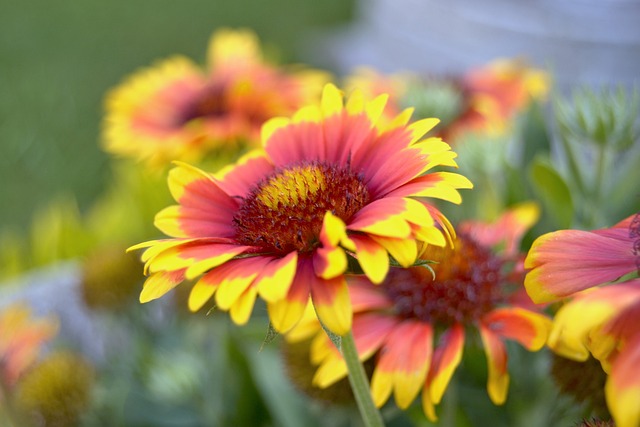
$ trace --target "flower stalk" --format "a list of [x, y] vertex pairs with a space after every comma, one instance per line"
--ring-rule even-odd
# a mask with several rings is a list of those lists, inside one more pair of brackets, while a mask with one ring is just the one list
[[380, 413], [373, 401], [368, 380], [363, 366], [359, 359], [358, 354], [352, 332], [351, 331], [341, 337], [341, 348], [342, 354], [347, 366], [349, 381], [359, 409], [361, 416], [366, 427], [383, 427], [384, 423]]

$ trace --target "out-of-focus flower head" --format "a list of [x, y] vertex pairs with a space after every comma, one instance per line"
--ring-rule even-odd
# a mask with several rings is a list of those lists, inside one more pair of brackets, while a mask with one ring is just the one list
[[62, 427], [78, 425], [80, 417], [90, 404], [92, 386], [94, 382], [95, 372], [93, 366], [86, 360], [77, 354], [65, 351], [59, 351], [51, 354], [31, 368], [17, 384], [14, 398], [17, 408], [36, 425]]
[[447, 140], [454, 141], [463, 133], [468, 131], [487, 134], [492, 136], [502, 134], [509, 128], [509, 123], [519, 111], [523, 111], [532, 99], [544, 99], [549, 89], [549, 77], [543, 71], [529, 67], [525, 62], [519, 59], [499, 59], [479, 68], [472, 70], [464, 76], [455, 78], [450, 77], [442, 78], [420, 76], [414, 73], [401, 73], [385, 75], [368, 68], [359, 69], [346, 79], [346, 88], [361, 88], [367, 93], [374, 95], [387, 92], [391, 94], [386, 113], [393, 116], [405, 106], [410, 105], [414, 106], [418, 115], [426, 114], [441, 117], [444, 125], [440, 130], [440, 135]]
[[520, 59], [498, 59], [482, 67], [472, 70], [463, 77], [463, 86], [473, 99], [471, 109], [484, 116], [488, 129], [500, 129], [504, 126], [504, 122], [511, 118], [515, 113], [524, 109], [533, 98], [542, 100], [546, 98], [550, 85], [550, 78], [544, 71], [530, 67], [526, 62]]
[[[487, 355], [489, 376], [486, 390], [494, 404], [502, 404], [506, 398], [509, 382], [505, 339], [515, 340], [531, 351], [536, 351], [545, 344], [551, 321], [537, 312], [510, 302], [511, 287], [519, 284], [509, 281], [508, 264], [513, 257], [505, 258], [493, 252], [490, 246], [483, 241], [483, 233], [473, 234], [473, 227], [461, 227], [467, 230], [458, 234], [453, 247], [428, 246], [421, 258], [437, 262], [430, 265], [434, 272], [422, 266], [392, 269], [380, 286], [375, 286], [364, 276], [350, 276], [350, 291], [354, 310], [353, 333], [357, 349], [362, 361], [375, 355], [375, 365], [371, 385], [374, 402], [379, 406], [383, 405], [393, 392], [397, 406], [403, 409], [408, 407], [422, 389], [422, 401], [425, 414], [432, 420], [436, 420], [435, 405], [439, 403], [455, 370], [462, 360], [466, 329], [475, 329], [479, 331]], [[313, 382], [320, 387], [325, 387], [346, 375], [346, 366], [339, 352], [321, 330], [318, 334], [317, 322], [302, 323], [287, 336], [291, 340], [296, 341], [315, 334], [311, 347], [311, 360], [319, 366]], [[517, 241], [536, 219], [537, 205], [523, 204], [499, 219], [495, 225], [496, 230], [506, 227], [513, 228], [507, 235]], [[513, 221], [514, 216], [522, 221]]]
[[610, 419], [611, 417], [606, 404], [604, 389], [607, 375], [602, 368], [601, 363], [595, 358], [591, 357], [585, 361], [578, 361], [555, 354], [552, 355], [550, 373], [561, 394], [569, 396], [577, 403], [583, 405], [591, 414], [596, 415], [600, 418]]
[[138, 259], [131, 254], [124, 253], [124, 246], [114, 244], [100, 247], [87, 257], [83, 264], [82, 285], [81, 291], [84, 302], [89, 307], [95, 309], [106, 309], [117, 310], [134, 300], [134, 296], [138, 291], [143, 278], [140, 271], [141, 265]]
[[564, 297], [573, 296], [556, 314], [552, 331], [549, 338], [549, 346], [561, 355], [577, 360], [586, 360], [591, 354], [601, 362], [605, 371], [609, 374], [605, 388], [607, 403], [616, 424], [621, 427], [637, 426], [640, 420], [640, 372], [637, 368], [640, 361], [640, 301], [640, 214], [634, 214], [612, 227], [593, 231], [563, 230], [543, 235], [534, 242], [526, 260], [525, 267], [531, 269], [526, 277], [525, 286], [532, 299], [537, 302], [550, 302]]
[[42, 346], [52, 339], [58, 332], [58, 324], [57, 319], [50, 317], [36, 318], [32, 317], [30, 308], [26, 305], [21, 303], [17, 303], [3, 308], [0, 312], [0, 381], [7, 387], [13, 387], [18, 379], [37, 359], [40, 354]]
[[389, 270], [389, 254], [405, 267], [413, 264], [423, 243], [442, 247], [447, 241], [438, 224], [447, 221], [427, 200], [433, 197], [460, 204], [459, 188], [471, 188], [471, 183], [463, 176], [448, 172], [432, 172], [436, 166], [456, 166], [454, 152], [439, 138], [423, 136], [438, 123], [438, 119], [425, 119], [409, 124], [411, 110], [404, 111], [392, 121], [380, 124], [378, 120], [385, 106], [386, 95], [366, 101], [360, 92], [352, 93], [345, 105], [342, 94], [332, 83], [324, 87], [321, 103], [302, 108], [290, 118], [274, 118], [262, 127], [263, 146], [213, 176], [187, 164], [180, 164], [169, 173], [169, 187], [178, 205], [168, 207], [156, 215], [155, 225], [172, 238], [139, 244], [130, 249], [147, 248], [142, 257], [148, 277], [140, 297], [143, 302], [158, 298], [183, 281], [204, 275], [191, 290], [189, 306], [195, 312], [214, 296], [218, 308], [229, 311], [236, 324], [248, 322], [257, 294], [266, 301], [272, 324], [280, 332], [287, 331], [300, 321], [310, 296], [319, 315], [333, 333], [343, 335], [351, 329], [352, 313], [345, 277], [350, 258], [356, 259], [371, 282], [381, 283]]
[[257, 146], [261, 124], [272, 117], [290, 114], [302, 105], [317, 97], [329, 76], [324, 72], [301, 69], [286, 69], [269, 64], [263, 57], [256, 34], [248, 30], [233, 30], [224, 28], [213, 33], [208, 48], [206, 69], [202, 68], [189, 59], [181, 56], [175, 56], [135, 73], [108, 94], [106, 101], [106, 113], [103, 125], [103, 144], [108, 153], [147, 160], [151, 165], [164, 166], [173, 160], [198, 161], [208, 154], [235, 148], [239, 142]]

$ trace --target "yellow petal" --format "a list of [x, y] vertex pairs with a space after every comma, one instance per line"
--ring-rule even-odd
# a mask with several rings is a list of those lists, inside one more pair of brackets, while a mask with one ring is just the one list
[[223, 281], [220, 285], [216, 295], [216, 303], [220, 309], [227, 310], [233, 306], [241, 295], [250, 285], [253, 280], [257, 275], [257, 272], [248, 276], [242, 277], [237, 277]]
[[351, 115], [355, 115], [364, 111], [364, 97], [362, 91], [356, 88], [350, 95], [346, 103], [346, 108], [347, 112]]
[[366, 276], [375, 284], [379, 284], [384, 280], [389, 269], [389, 265], [388, 254], [384, 248], [369, 238], [360, 238], [356, 239], [354, 236], [354, 241], [356, 245], [356, 252], [358, 261]]
[[263, 299], [268, 302], [275, 302], [282, 299], [286, 296], [291, 285], [296, 272], [298, 259], [298, 254], [294, 251], [283, 258], [274, 260], [269, 263], [255, 282], [258, 292]]
[[347, 375], [347, 368], [343, 358], [333, 357], [320, 365], [313, 376], [312, 383], [314, 385], [321, 388], [327, 388]]
[[322, 112], [320, 108], [316, 105], [309, 105], [301, 108], [295, 112], [292, 118], [292, 123], [307, 122], [317, 122], [321, 121], [322, 117]]
[[311, 288], [311, 294], [315, 310], [319, 318], [326, 327], [335, 334], [341, 336], [347, 334], [351, 329], [353, 316], [350, 298], [345, 278], [341, 277], [323, 283], [319, 281], [313, 284]]
[[382, 131], [386, 131], [406, 126], [407, 123], [409, 122], [414, 111], [413, 107], [409, 108], [405, 108], [400, 114], [393, 118], [389, 123], [385, 125]]
[[371, 101], [365, 104], [365, 109], [366, 113], [370, 120], [372, 124], [376, 125], [379, 119], [383, 112], [385, 107], [388, 100], [388, 94], [382, 94], [377, 97]]
[[304, 304], [298, 301], [292, 301], [285, 298], [278, 301], [267, 304], [267, 307], [270, 319], [275, 330], [281, 333], [285, 333], [292, 329], [301, 319], [305, 310], [306, 303]]
[[435, 127], [440, 121], [439, 119], [435, 118], [426, 118], [417, 121], [408, 126], [408, 128], [411, 132], [411, 144], [421, 139], [424, 135]]
[[371, 238], [384, 247], [395, 260], [402, 266], [406, 268], [414, 264], [418, 255], [416, 241], [411, 239], [400, 239], [379, 237], [372, 235]]
[[202, 278], [193, 287], [190, 293], [188, 300], [188, 306], [191, 312], [195, 312], [199, 310], [207, 301], [209, 301], [218, 288], [217, 284], [214, 285]]
[[158, 272], [148, 277], [145, 282], [139, 298], [141, 303], [145, 303], [157, 299], [164, 295], [180, 283], [184, 277], [181, 272]]
[[393, 387], [393, 375], [389, 372], [384, 372], [378, 368], [374, 371], [371, 383], [371, 391], [374, 403], [377, 407], [381, 407], [389, 398], [391, 394]]
[[334, 84], [329, 83], [324, 86], [322, 95], [321, 106], [323, 113], [325, 117], [341, 112], [343, 108], [343, 94]]
[[261, 132], [261, 138], [262, 144], [264, 147], [266, 143], [277, 130], [289, 125], [290, 121], [288, 118], [280, 117], [275, 117], [277, 118], [272, 118], [267, 121], [262, 125]]
[[249, 319], [254, 306], [255, 301], [257, 293], [256, 288], [252, 286], [243, 293], [235, 302], [230, 309], [230, 316], [234, 323], [238, 325], [245, 325]]

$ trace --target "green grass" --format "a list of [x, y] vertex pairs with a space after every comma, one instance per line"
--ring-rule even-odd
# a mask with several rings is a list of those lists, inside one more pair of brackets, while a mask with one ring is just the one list
[[28, 225], [33, 213], [59, 193], [71, 193], [76, 197], [81, 208], [86, 208], [100, 194], [109, 178], [108, 158], [98, 146], [103, 96], [107, 90], [133, 71], [171, 54], [180, 53], [199, 61], [203, 60], [209, 35], [218, 26], [245, 26], [255, 29], [264, 42], [277, 47], [284, 62], [297, 59], [296, 50], [312, 31], [347, 22], [352, 14], [353, 0], [328, 0], [321, 2], [310, 0], [229, 1], [225, 0], [134, 0], [128, 1], [26, 0], [6, 3], [0, 16], [0, 204], [0, 227], [24, 228]]

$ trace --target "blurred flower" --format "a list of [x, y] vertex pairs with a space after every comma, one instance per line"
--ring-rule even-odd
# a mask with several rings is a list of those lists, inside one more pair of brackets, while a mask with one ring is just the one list
[[[355, 90], [361, 91], [366, 98], [374, 98], [383, 94], [388, 94], [388, 99], [382, 116], [390, 117], [394, 117], [402, 111], [400, 104], [401, 99], [407, 90], [408, 81], [413, 75], [408, 73], [384, 74], [372, 68], [366, 67], [361, 67], [356, 69], [353, 73], [345, 77], [344, 82], [345, 91], [349, 93]], [[439, 117], [435, 115], [431, 117]]]
[[640, 362], [640, 331], [637, 327], [640, 321], [640, 280], [637, 276], [640, 269], [640, 213], [629, 217], [612, 227], [593, 231], [563, 230], [541, 236], [535, 241], [524, 265], [532, 270], [527, 274], [525, 284], [528, 292], [534, 301], [543, 302], [570, 296], [575, 296], [557, 312], [549, 339], [549, 346], [561, 355], [577, 360], [586, 360], [591, 354], [601, 362], [604, 370], [609, 374], [605, 388], [607, 403], [616, 423], [620, 427], [637, 426], [640, 422], [640, 371], [636, 368]]
[[54, 337], [58, 331], [58, 323], [56, 319], [51, 317], [41, 318], [33, 318], [29, 306], [19, 303], [3, 308], [0, 314], [0, 382], [7, 387], [12, 387], [18, 379], [37, 359], [43, 345]]
[[17, 385], [15, 397], [16, 406], [37, 425], [49, 427], [65, 427], [77, 425], [79, 418], [89, 405], [95, 373], [93, 367], [82, 357], [70, 352], [58, 352], [52, 354], [29, 370]]
[[389, 99], [383, 114], [383, 118], [393, 118], [406, 108], [414, 108], [414, 114], [417, 118], [438, 117], [441, 121], [439, 129], [440, 133], [446, 132], [447, 127], [458, 118], [462, 111], [466, 102], [461, 86], [457, 80], [450, 78], [441, 78], [422, 76], [409, 72], [390, 74], [384, 74], [371, 68], [361, 67], [345, 78], [345, 86], [347, 91], [360, 90], [368, 97], [373, 97], [383, 94], [389, 94]]
[[493, 135], [503, 134], [516, 113], [524, 110], [532, 99], [544, 99], [549, 89], [549, 77], [543, 71], [529, 67], [524, 61], [517, 59], [501, 59], [471, 71], [464, 76], [455, 78], [450, 77], [440, 78], [417, 75], [413, 73], [401, 73], [386, 75], [370, 68], [360, 68], [346, 79], [347, 89], [359, 88], [371, 96], [387, 93], [391, 96], [385, 113], [390, 116], [395, 116], [403, 107], [414, 106], [417, 117], [441, 117], [443, 122], [439, 135], [453, 143], [462, 133], [471, 131]]
[[591, 357], [584, 361], [578, 361], [570, 359], [554, 354], [551, 361], [551, 376], [562, 394], [570, 396], [578, 403], [584, 404], [591, 413], [608, 419], [611, 418], [606, 403], [604, 389], [606, 378], [606, 374], [603, 370], [600, 362], [596, 359]]
[[[421, 258], [436, 262], [430, 265], [433, 272], [423, 266], [391, 270], [380, 286], [374, 286], [366, 277], [354, 276], [350, 278], [350, 292], [354, 311], [353, 334], [360, 357], [365, 360], [377, 354], [371, 387], [375, 403], [379, 406], [385, 403], [393, 392], [397, 405], [403, 409], [407, 408], [422, 389], [422, 401], [425, 414], [432, 420], [436, 419], [434, 405], [439, 403], [455, 370], [461, 361], [465, 339], [465, 327], [479, 330], [487, 357], [489, 374], [487, 389], [491, 400], [497, 405], [505, 402], [509, 382], [505, 339], [514, 339], [531, 351], [539, 350], [546, 341], [551, 322], [543, 315], [511, 302], [512, 286], [516, 285], [507, 265], [512, 258], [493, 253], [489, 245], [482, 241], [482, 232], [474, 237], [472, 228], [460, 232], [453, 247], [427, 247]], [[326, 387], [346, 374], [346, 367], [339, 353], [321, 332], [312, 343], [312, 361], [320, 366], [313, 381], [318, 387]], [[497, 221], [495, 228], [513, 227], [512, 231], [506, 234], [517, 241], [537, 218], [537, 206], [530, 204], [523, 204]], [[312, 333], [314, 329], [307, 324], [294, 329], [289, 339], [297, 340]], [[521, 217], [522, 221], [507, 220], [515, 216]]]
[[276, 330], [283, 332], [294, 326], [302, 316], [310, 295], [320, 317], [329, 329], [341, 336], [351, 329], [352, 314], [344, 273], [348, 266], [348, 253], [356, 257], [364, 273], [375, 283], [381, 283], [389, 269], [388, 253], [405, 267], [414, 263], [421, 243], [445, 245], [445, 237], [433, 220], [444, 223], [447, 219], [425, 201], [416, 198], [432, 197], [460, 203], [459, 188], [471, 188], [471, 183], [463, 176], [447, 172], [425, 173], [437, 165], [456, 166], [454, 152], [439, 138], [420, 139], [439, 121], [427, 119], [408, 124], [410, 110], [383, 127], [377, 122], [387, 99], [383, 96], [367, 103], [357, 91], [343, 104], [343, 96], [335, 86], [327, 84], [320, 105], [311, 105], [301, 109], [290, 119], [280, 118], [269, 121], [262, 129], [264, 149], [255, 151], [213, 176], [183, 163], [169, 173], [169, 187], [179, 205], [167, 207], [156, 216], [155, 226], [173, 238], [142, 243], [130, 249], [147, 248], [142, 258], [150, 275], [141, 294], [142, 303], [160, 297], [185, 279], [191, 280], [206, 273], [193, 287], [188, 304], [193, 311], [200, 309], [215, 293], [217, 307], [230, 311], [232, 319], [239, 324], [247, 323], [257, 294], [267, 301], [270, 318]]
[[463, 77], [462, 84], [470, 99], [469, 107], [456, 125], [459, 127], [470, 128], [490, 133], [503, 133], [514, 114], [524, 109], [532, 99], [545, 99], [550, 86], [549, 77], [545, 72], [530, 67], [520, 59], [498, 59], [482, 67], [472, 70]]
[[152, 67], [137, 72], [108, 94], [103, 129], [103, 146], [111, 153], [147, 160], [151, 164], [163, 166], [172, 160], [197, 161], [210, 152], [232, 148], [239, 142], [257, 145], [260, 127], [266, 120], [275, 116], [288, 115], [304, 103], [316, 98], [328, 76], [324, 73], [308, 70], [287, 70], [270, 65], [263, 59], [257, 37], [249, 30], [220, 29], [213, 34], [207, 51], [207, 66], [205, 71], [186, 57], [176, 56], [162, 61]]
[[124, 247], [119, 245], [110, 245], [99, 248], [86, 258], [83, 264], [82, 283], [81, 293], [85, 303], [88, 307], [95, 309], [107, 309], [116, 310], [121, 308], [134, 299], [133, 296], [137, 293], [142, 281], [140, 270], [141, 265], [138, 259], [131, 254], [124, 253]]

